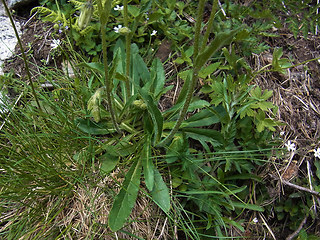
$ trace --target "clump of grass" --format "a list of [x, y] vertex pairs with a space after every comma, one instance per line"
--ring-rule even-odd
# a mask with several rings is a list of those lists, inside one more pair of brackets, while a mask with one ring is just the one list
[[[37, 93], [42, 110], [41, 112], [32, 98], [26, 94], [26, 98], [20, 98], [16, 105], [10, 108], [10, 114], [2, 117], [3, 124], [0, 136], [0, 167], [1, 171], [0, 186], [0, 194], [1, 220], [0, 235], [8, 239], [29, 239], [48, 238], [79, 239], [87, 237], [98, 239], [115, 239], [116, 235], [125, 239], [135, 239], [134, 235], [144, 237], [155, 237], [160, 234], [165, 235], [158, 227], [163, 227], [164, 219], [155, 205], [147, 196], [140, 196], [131, 216], [131, 223], [126, 226], [122, 233], [113, 233], [108, 229], [107, 222], [109, 212], [115, 193], [120, 186], [111, 175], [101, 175], [99, 171], [100, 161], [96, 159], [93, 145], [102, 143], [98, 138], [82, 132], [77, 126], [75, 119], [86, 114], [84, 103], [88, 100], [84, 89], [79, 88], [86, 82], [86, 71], [76, 75], [77, 80], [71, 79], [61, 71], [42, 71], [47, 72], [47, 76], [41, 74], [41, 78], [52, 79], [53, 91], [46, 91], [38, 89]], [[23, 82], [16, 81], [14, 86], [25, 86]], [[20, 90], [28, 92], [28, 87]]]

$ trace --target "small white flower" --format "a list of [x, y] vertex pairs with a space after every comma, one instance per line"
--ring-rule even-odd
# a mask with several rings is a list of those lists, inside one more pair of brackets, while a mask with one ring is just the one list
[[119, 31], [122, 27], [122, 25], [117, 25], [119, 26], [114, 27], [114, 31], [117, 33], [119, 33]]
[[320, 148], [316, 149], [314, 149], [314, 155], [316, 158], [320, 158]]
[[285, 132], [283, 131], [281, 131], [280, 134], [280, 136], [284, 136]]
[[288, 151], [295, 151], [296, 149], [296, 147], [294, 143], [291, 143], [290, 139], [285, 145], [286, 146]]
[[114, 7], [115, 12], [116, 11], [120, 11], [123, 10], [123, 6], [116, 5], [116, 7]]
[[258, 219], [256, 217], [251, 221], [254, 223], [258, 223]]
[[51, 50], [55, 49], [60, 45], [61, 41], [59, 39], [55, 40], [57, 39], [53, 39], [51, 45], [50, 43], [51, 49]]
[[153, 30], [151, 34], [151, 36], [152, 36], [156, 35], [157, 31], [155, 30]]

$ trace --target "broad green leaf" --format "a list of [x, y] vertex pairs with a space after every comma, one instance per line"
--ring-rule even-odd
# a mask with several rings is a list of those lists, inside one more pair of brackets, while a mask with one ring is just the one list
[[193, 115], [185, 121], [182, 123], [181, 127], [198, 127], [209, 126], [219, 122], [219, 117], [207, 109], [205, 109], [201, 111], [200, 112]]
[[171, 11], [172, 10], [173, 10], [176, 3], [176, 0], [166, 0], [167, 5]]
[[104, 65], [102, 63], [98, 62], [94, 62], [90, 63], [84, 62], [85, 63], [81, 63], [76, 66], [82, 67], [86, 67], [88, 69], [93, 70], [103, 75], [105, 74], [104, 69]]
[[151, 156], [151, 136], [147, 135], [146, 138], [141, 155], [143, 168], [145, 183], [149, 191], [152, 191], [154, 186], [154, 167], [153, 162]]
[[234, 220], [229, 219], [225, 217], [223, 217], [223, 220], [227, 223], [236, 227], [242, 232], [246, 231], [245, 230], [243, 226], [239, 223], [234, 221]]
[[163, 14], [158, 12], [154, 12], [154, 13], [149, 14], [149, 18], [148, 23], [151, 24], [153, 22], [155, 22], [159, 20], [163, 15]]
[[188, 70], [186, 70], [178, 73], [178, 76], [185, 81], [186, 81], [189, 76], [191, 79], [192, 70], [190, 69]]
[[320, 161], [319, 160], [315, 160], [314, 163], [314, 164], [316, 167], [316, 175], [320, 181]]
[[222, 62], [215, 62], [217, 63], [211, 64], [208, 66], [201, 69], [199, 73], [199, 77], [202, 78], [206, 78], [215, 71], [217, 70], [221, 63]]
[[[178, 103], [183, 103], [185, 100], [186, 96], [188, 92], [189, 86], [191, 83], [192, 75], [192, 71], [187, 70], [184, 77], [185, 77], [185, 79], [183, 78], [185, 82], [181, 90], [178, 98], [176, 102], [176, 105], [180, 104]], [[180, 77], [182, 78], [181, 75]]]
[[151, 71], [153, 83], [153, 87], [152, 91], [153, 91], [155, 97], [160, 97], [159, 95], [163, 90], [165, 82], [165, 74], [162, 63], [157, 57], [152, 63]]
[[142, 1], [140, 7], [140, 14], [147, 12], [150, 8], [152, 4], [153, 1], [152, 0], [148, 0], [146, 1]]
[[136, 44], [132, 44], [131, 47], [131, 77], [134, 88], [132, 92], [132, 94], [136, 94], [137, 93], [139, 88], [143, 86], [147, 92], [148, 90], [149, 92], [150, 85], [151, 87], [150, 74], [147, 65], [139, 54], [139, 49]]
[[99, 159], [101, 163], [100, 171], [102, 171], [104, 173], [108, 173], [112, 171], [115, 167], [117, 164], [119, 160], [119, 157], [117, 156], [115, 156], [109, 153], [106, 153], [99, 157]]
[[182, 135], [180, 134], [176, 134], [176, 135], [173, 139], [171, 144], [170, 145], [167, 150], [166, 159], [167, 163], [172, 163], [178, 160], [179, 158], [180, 152], [184, 150], [184, 139]]
[[82, 131], [89, 134], [96, 135], [105, 135], [110, 133], [114, 131], [109, 130], [107, 124], [106, 126], [106, 122], [102, 122], [96, 123], [92, 121], [89, 119], [81, 119], [79, 118], [75, 120], [75, 122], [76, 126]]
[[115, 198], [114, 202], [108, 217], [108, 222], [109, 226], [112, 231], [117, 231], [122, 228], [130, 214], [135, 204], [137, 197], [140, 183], [141, 171], [141, 161], [139, 160], [134, 163], [128, 172], [126, 176], [121, 189], [119, 193]]
[[232, 40], [237, 33], [239, 32], [240, 28], [237, 28], [237, 29], [230, 31], [219, 33], [217, 34], [215, 38], [206, 49], [199, 54], [196, 58], [195, 65], [194, 67], [199, 69], [203, 66], [204, 66], [208, 59], [215, 53], [225, 45], [232, 41]]
[[191, 103], [190, 104], [188, 108], [188, 112], [191, 112], [197, 109], [199, 109], [204, 108], [210, 106], [210, 103], [204, 100], [196, 100]]
[[227, 172], [231, 169], [232, 163], [232, 161], [230, 159], [226, 158], [225, 161], [226, 159], [225, 170], [223, 171]]
[[154, 172], [154, 177], [155, 179], [153, 191], [152, 190], [151, 195], [153, 199], [164, 212], [167, 213], [170, 211], [170, 197], [169, 190], [164, 181], [159, 171], [155, 167]]
[[139, 16], [140, 12], [139, 8], [133, 5], [128, 5], [128, 12], [134, 17], [135, 17]]
[[155, 137], [154, 139], [154, 143], [159, 141], [160, 140], [163, 128], [163, 117], [160, 111], [154, 102], [154, 101], [152, 98], [145, 90], [141, 89], [140, 90], [140, 94], [147, 106], [148, 112], [149, 113], [154, 125], [154, 133]]
[[218, 131], [210, 129], [196, 128], [183, 128], [183, 130], [186, 134], [188, 136], [196, 140], [210, 142], [215, 146], [219, 146], [224, 145], [224, 139], [221, 133]]
[[183, 182], [183, 180], [179, 177], [174, 177], [172, 180], [172, 187], [175, 188], [179, 187]]

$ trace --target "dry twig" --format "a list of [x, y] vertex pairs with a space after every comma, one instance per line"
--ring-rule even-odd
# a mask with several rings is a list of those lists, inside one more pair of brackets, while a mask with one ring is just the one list
[[[296, 189], [302, 191], [309, 193], [319, 198], [320, 198], [320, 193], [316, 191], [310, 189], [297, 185], [285, 180], [281, 179], [280, 179], [281, 182], [286, 185]], [[270, 175], [273, 179], [279, 180], [279, 179], [274, 176]]]
[[291, 240], [297, 236], [303, 227], [307, 220], [308, 216], [308, 214], [302, 221], [299, 226], [298, 229], [287, 237], [286, 240]]

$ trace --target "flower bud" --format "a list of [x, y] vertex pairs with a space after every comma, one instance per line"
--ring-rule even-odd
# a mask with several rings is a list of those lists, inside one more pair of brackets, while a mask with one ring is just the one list
[[133, 105], [142, 110], [143, 110], [147, 109], [147, 105], [145, 104], [143, 100], [135, 100], [134, 102], [133, 100]]
[[95, 121], [98, 122], [100, 121], [100, 111], [99, 106], [100, 108], [100, 103], [102, 99], [104, 92], [104, 88], [102, 87], [96, 90], [96, 91], [91, 97], [88, 102], [87, 108], [91, 113]]
[[123, 27], [119, 29], [119, 33], [125, 35], [129, 34], [131, 31], [130, 29], [126, 27]]
[[94, 10], [92, 2], [89, 0], [88, 2], [83, 5], [81, 11], [80, 15], [78, 19], [78, 27], [81, 29], [83, 29], [87, 27], [91, 20], [92, 15]]

